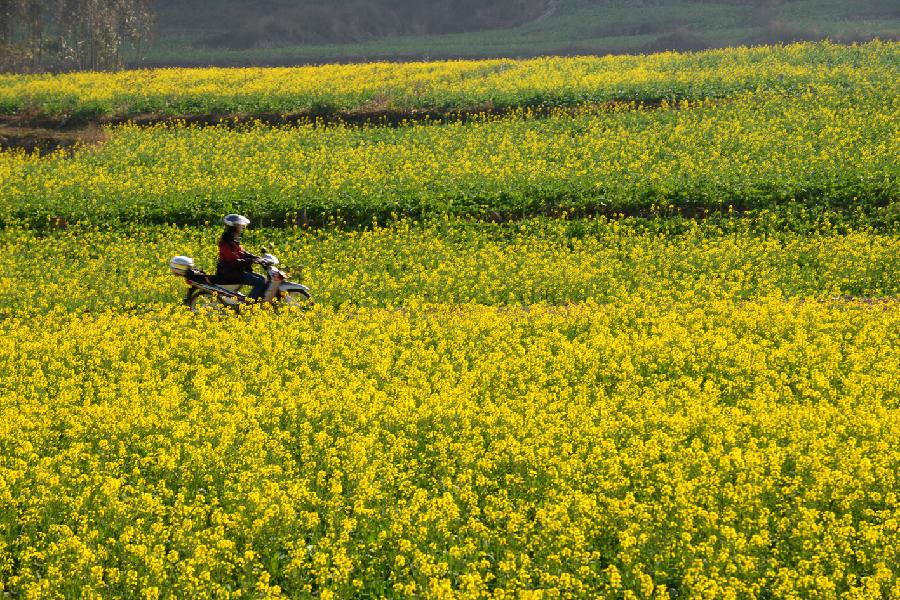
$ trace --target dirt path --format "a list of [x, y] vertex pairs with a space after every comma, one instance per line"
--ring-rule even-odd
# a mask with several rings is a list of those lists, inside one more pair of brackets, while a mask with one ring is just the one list
[[88, 145], [102, 143], [107, 137], [102, 128], [125, 124], [132, 124], [144, 127], [162, 124], [174, 124], [203, 127], [213, 126], [236, 127], [260, 123], [271, 126], [285, 126], [312, 125], [316, 127], [373, 125], [387, 127], [401, 127], [413, 123], [428, 123], [465, 122], [486, 116], [501, 116], [518, 115], [525, 119], [523, 111], [527, 109], [529, 118], [543, 118], [555, 115], [567, 115], [571, 116], [625, 109], [650, 110], [660, 108], [661, 101], [646, 100], [641, 102], [610, 100], [612, 101], [568, 107], [528, 106], [499, 107], [489, 103], [457, 109], [386, 109], [363, 106], [353, 110], [316, 113], [305, 111], [289, 114], [271, 114], [267, 113], [237, 114], [232, 113], [173, 115], [147, 114], [123, 116], [103, 116], [90, 119], [21, 115], [0, 115], [0, 150], [20, 148], [29, 152], [36, 151], [43, 155], [59, 149], [73, 148], [77, 144]]
[[0, 151], [4, 150], [21, 149], [28, 153], [36, 152], [41, 156], [49, 154], [58, 150], [73, 150], [77, 145], [81, 146], [99, 144], [106, 140], [106, 135], [100, 127], [92, 125], [73, 131], [63, 131], [51, 129], [5, 126], [0, 122]]

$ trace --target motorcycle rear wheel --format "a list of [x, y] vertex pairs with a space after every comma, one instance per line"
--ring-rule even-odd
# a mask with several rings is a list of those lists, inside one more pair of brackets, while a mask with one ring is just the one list
[[203, 292], [193, 296], [190, 302], [190, 310], [196, 314], [223, 314], [230, 309], [220, 300], [219, 296], [209, 293]]

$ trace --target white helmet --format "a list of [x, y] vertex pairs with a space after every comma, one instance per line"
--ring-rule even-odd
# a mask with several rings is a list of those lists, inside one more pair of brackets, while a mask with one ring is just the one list
[[245, 226], [250, 224], [250, 220], [246, 217], [241, 215], [235, 214], [230, 214], [225, 216], [223, 220], [226, 225], [233, 227], [239, 225]]

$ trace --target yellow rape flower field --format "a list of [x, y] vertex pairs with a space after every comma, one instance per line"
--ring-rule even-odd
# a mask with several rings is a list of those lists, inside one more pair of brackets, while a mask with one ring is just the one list
[[468, 110], [482, 108], [506, 109], [518, 107], [574, 106], [586, 103], [720, 98], [764, 88], [786, 92], [823, 86], [851, 87], [877, 80], [892, 82], [897, 66], [897, 43], [876, 41], [850, 47], [824, 42], [750, 48], [733, 48], [688, 54], [669, 52], [646, 56], [546, 57], [527, 60], [477, 60], [313, 66], [290, 68], [232, 68], [135, 70], [118, 73], [89, 73], [21, 75], [0, 75], [0, 113], [20, 113], [77, 118], [153, 115], [296, 113], [369, 112], [383, 110]]
[[273, 243], [287, 263], [305, 263], [320, 304], [308, 314], [266, 312], [203, 319], [175, 307], [180, 288], [164, 268], [166, 258], [179, 250], [211, 255], [215, 234], [205, 228], [3, 233], [1, 241], [17, 273], [41, 273], [41, 285], [15, 289], [21, 279], [10, 280], [0, 305], [2, 396], [2, 579], [5, 590], [25, 596], [445, 597], [518, 596], [530, 591], [545, 597], [896, 597], [898, 588], [898, 480], [900, 425], [900, 317], [896, 297], [900, 242], [896, 233], [868, 230], [767, 233], [776, 227], [762, 217], [755, 223], [675, 224], [672, 232], [638, 221], [530, 221], [502, 226], [446, 221], [423, 226], [407, 222], [361, 232], [256, 231], [247, 242]]
[[251, 315], [237, 323], [195, 320], [182, 312], [161, 309], [150, 316], [109, 311], [88, 315], [50, 314], [38, 329], [32, 320], [6, 319], [3, 324], [3, 488], [5, 538], [1, 563], [5, 588], [25, 596], [62, 595], [343, 596], [514, 596], [527, 589], [545, 596], [714, 597], [897, 597], [898, 527], [900, 312], [894, 307], [765, 299], [738, 304], [724, 299], [697, 305], [599, 304], [505, 308], [471, 305], [339, 310], [324, 308], [304, 316]]
[[[0, 152], [0, 596], [14, 598], [900, 598], [900, 202], [897, 195], [897, 43], [843, 48], [827, 44], [735, 50], [734, 62], [781, 64], [719, 103], [708, 94], [656, 108], [629, 105], [602, 112], [576, 98], [574, 110], [400, 126], [125, 126], [108, 129], [104, 145], [44, 156]], [[186, 285], [167, 271], [168, 258], [185, 253], [212, 272], [221, 214], [233, 210], [255, 219], [242, 241], [250, 252], [266, 245], [312, 292], [316, 304], [306, 311], [257, 308], [196, 316], [180, 303]], [[95, 83], [184, 76], [166, 71], [0, 79], [3, 101], [31, 107], [40, 89], [83, 99], [98, 93]], [[576, 60], [572, 63], [654, 69], [663, 64], [705, 64], [725, 82], [748, 79], [721, 66], [727, 52]], [[439, 63], [389, 67], [444, 74], [446, 86], [483, 81]], [[778, 88], [795, 70], [817, 77], [818, 92]], [[327, 79], [335, 68], [361, 77], [379, 66], [304, 69], [304, 77]], [[484, 82], [502, 75], [496, 64], [471, 62], [453, 68], [485, 71]], [[501, 61], [510, 71], [548, 68], [539, 61]], [[264, 81], [277, 73], [254, 69], [249, 75]]]

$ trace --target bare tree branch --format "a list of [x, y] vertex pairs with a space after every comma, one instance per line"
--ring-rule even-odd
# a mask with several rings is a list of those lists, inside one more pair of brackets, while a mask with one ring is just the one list
[[73, 70], [77, 69], [110, 70], [122, 68], [128, 58], [138, 57], [152, 31], [153, 15], [149, 0], [0, 0], [0, 71]]

